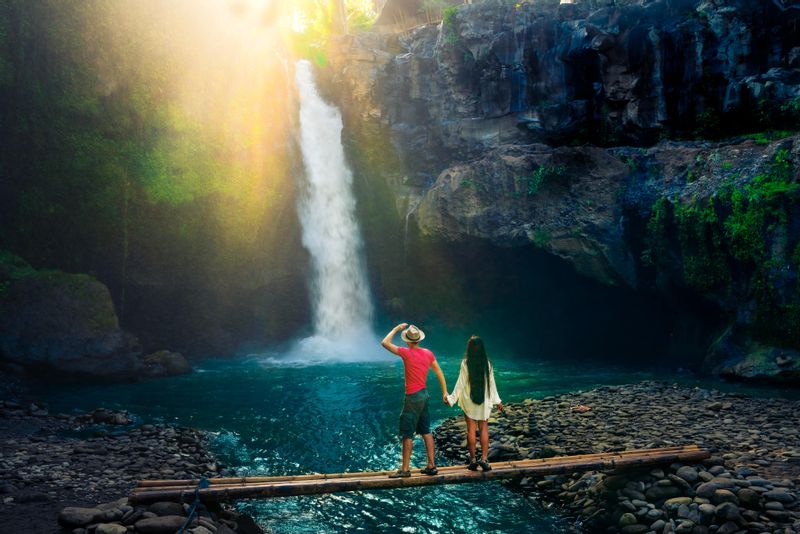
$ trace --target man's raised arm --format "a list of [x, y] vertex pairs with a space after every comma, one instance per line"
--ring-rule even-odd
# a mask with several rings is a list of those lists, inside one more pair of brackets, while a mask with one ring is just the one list
[[385, 337], [382, 341], [381, 344], [384, 348], [396, 355], [399, 355], [398, 347], [392, 343], [393, 338], [397, 333], [399, 331], [404, 329], [408, 327], [408, 323], [401, 323], [394, 327]]

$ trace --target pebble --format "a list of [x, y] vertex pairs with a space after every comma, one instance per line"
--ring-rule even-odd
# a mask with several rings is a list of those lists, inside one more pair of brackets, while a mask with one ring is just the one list
[[[514, 459], [696, 444], [712, 453], [712, 457], [696, 464], [673, 463], [669, 465], [603, 473], [592, 472], [550, 476], [542, 486], [531, 476], [524, 485], [508, 484], [535, 495], [538, 502], [559, 508], [562, 514], [575, 520], [573, 531], [618, 533], [665, 534], [683, 532], [693, 534], [760, 533], [779, 534], [800, 533], [800, 503], [797, 498], [800, 474], [800, 402], [780, 399], [752, 399], [741, 395], [650, 381], [631, 385], [602, 387], [592, 390], [509, 404], [505, 414], [497, 414], [489, 427], [491, 443], [506, 443], [512, 435], [516, 451], [507, 459]], [[445, 420], [434, 432], [438, 448], [447, 456], [460, 459], [464, 456], [464, 430], [461, 418]], [[592, 407], [593, 418], [582, 418], [570, 410], [578, 403]]]

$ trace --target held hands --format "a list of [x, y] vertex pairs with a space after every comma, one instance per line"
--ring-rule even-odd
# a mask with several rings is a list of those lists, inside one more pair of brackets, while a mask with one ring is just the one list
[[504, 412], [504, 407], [502, 403], [498, 403], [497, 406], [498, 410], [502, 413]]
[[450, 407], [452, 407], [449, 400], [448, 395], [449, 394], [445, 393], [443, 395], [443, 400], [444, 404]]

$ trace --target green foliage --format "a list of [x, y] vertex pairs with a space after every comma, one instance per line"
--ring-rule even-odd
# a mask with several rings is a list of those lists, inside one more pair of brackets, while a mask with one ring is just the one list
[[[792, 255], [792, 260], [793, 266], [800, 274], [800, 240], [796, 246]], [[800, 289], [800, 287], [797, 288]]]
[[694, 134], [695, 138], [714, 138], [719, 137], [721, 126], [721, 118], [719, 112], [713, 108], [708, 108], [699, 114], [696, 119], [696, 126]]
[[542, 248], [546, 247], [552, 238], [550, 234], [545, 230], [538, 227], [534, 233], [533, 242], [537, 247]]
[[658, 258], [664, 260], [667, 256], [668, 245], [667, 238], [668, 226], [670, 222], [670, 218], [671, 202], [665, 197], [660, 197], [653, 205], [651, 211], [651, 215], [648, 221], [645, 239], [645, 249], [642, 253], [641, 258], [644, 263], [648, 265], [655, 265]]
[[527, 196], [535, 196], [538, 192], [546, 180], [562, 176], [566, 173], [566, 165], [548, 166], [543, 165], [538, 168], [530, 175], [520, 175], [515, 178], [518, 181], [527, 183]]
[[751, 183], [747, 184], [741, 189], [736, 189], [730, 194], [731, 210], [730, 216], [723, 222], [730, 252], [736, 259], [754, 264], [763, 261], [766, 255], [765, 236], [778, 225], [787, 224], [787, 203], [800, 189], [800, 184], [791, 181], [791, 166], [788, 150], [781, 149], [776, 152], [769, 173], [755, 177]]
[[639, 159], [632, 156], [627, 156], [623, 158], [624, 162], [628, 167], [631, 172], [635, 172], [639, 171], [641, 167], [641, 163]]
[[719, 220], [713, 200], [706, 204], [698, 203], [677, 204], [674, 209], [675, 222], [678, 229], [678, 234], [682, 257], [684, 279], [688, 285], [700, 291], [710, 291], [727, 285], [730, 281], [730, 274], [724, 252], [722, 248], [722, 235], [719, 225]]
[[460, 41], [460, 35], [456, 27], [456, 18], [458, 10], [458, 6], [451, 6], [442, 10], [442, 28], [444, 39], [447, 44], [454, 45]]
[[[757, 306], [755, 329], [766, 339], [800, 346], [800, 286], [796, 283], [795, 296], [788, 303], [776, 287], [785, 284], [778, 279], [788, 263], [796, 272], [800, 271], [800, 242], [785, 234], [789, 216], [800, 196], [800, 185], [793, 179], [793, 167], [788, 149], [778, 149], [766, 172], [740, 187], [732, 181], [715, 196], [703, 202], [697, 201], [682, 202], [661, 197], [653, 204], [647, 226], [642, 257], [643, 263], [664, 269], [675, 263], [669, 252], [674, 249], [681, 262], [683, 279], [687, 285], [703, 293], [715, 292], [724, 295], [732, 290], [734, 267], [739, 278], [743, 273], [749, 281], [746, 287]], [[783, 240], [784, 246], [770, 247], [776, 239]], [[790, 244], [793, 248], [791, 254], [786, 250]]]

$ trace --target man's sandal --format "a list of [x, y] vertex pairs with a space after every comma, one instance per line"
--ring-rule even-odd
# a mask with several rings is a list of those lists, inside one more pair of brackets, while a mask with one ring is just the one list
[[493, 469], [492, 468], [488, 462], [484, 460], [479, 460], [477, 463], [481, 468], [484, 471], [490, 471]]
[[426, 475], [433, 476], [438, 474], [438, 469], [434, 466], [432, 467], [427, 467], [423, 469], [420, 470], [421, 473]]
[[402, 471], [404, 470], [399, 470], [387, 476], [390, 478], [406, 478], [411, 476], [411, 474], [410, 470]]
[[477, 471], [478, 467], [478, 462], [474, 461], [472, 461], [468, 464], [467, 469], [473, 471]]

